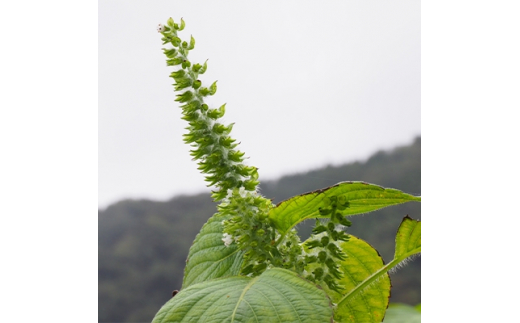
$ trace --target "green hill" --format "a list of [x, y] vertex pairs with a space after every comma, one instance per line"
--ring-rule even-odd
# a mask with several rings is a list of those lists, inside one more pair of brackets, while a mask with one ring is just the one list
[[[149, 322], [158, 310], [171, 296], [172, 291], [181, 287], [184, 266], [190, 245], [202, 226], [217, 209], [208, 193], [189, 196], [178, 196], [164, 202], [145, 200], [124, 200], [98, 212], [99, 256], [99, 322]], [[356, 162], [338, 166], [329, 166], [304, 173], [285, 176], [275, 181], [262, 182], [261, 193], [276, 203], [295, 195], [333, 185], [341, 181], [363, 181], [397, 189], [416, 195], [421, 194], [421, 141], [419, 137], [410, 145], [397, 148], [390, 151], [379, 151], [364, 162]], [[403, 217], [407, 214], [416, 219], [420, 219], [420, 203], [410, 203], [374, 212], [367, 216], [357, 216], [350, 219], [354, 223], [348, 232], [367, 241], [378, 250], [387, 263], [393, 258], [395, 233]], [[391, 302], [401, 302], [413, 305], [420, 303], [420, 257], [391, 275], [393, 288]], [[310, 221], [299, 226], [298, 229], [303, 239], [308, 236], [312, 225]]]

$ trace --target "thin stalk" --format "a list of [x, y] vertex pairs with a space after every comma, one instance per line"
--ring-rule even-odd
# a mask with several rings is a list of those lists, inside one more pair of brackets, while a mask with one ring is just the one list
[[282, 242], [285, 237], [285, 235], [286, 235], [288, 231], [287, 232], [281, 235], [279, 239], [275, 242], [275, 246], [277, 246]]
[[350, 291], [343, 298], [339, 299], [341, 300], [337, 303], [339, 307], [343, 302], [346, 302], [354, 296], [359, 292], [360, 292], [373, 283], [383, 275], [402, 261], [412, 255], [421, 252], [421, 247], [405, 254], [397, 258], [395, 258], [390, 262], [371, 275], [360, 284]]

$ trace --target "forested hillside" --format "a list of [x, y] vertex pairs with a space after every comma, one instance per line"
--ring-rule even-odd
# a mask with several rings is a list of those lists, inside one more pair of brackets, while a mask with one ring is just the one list
[[[145, 200], [124, 200], [99, 211], [99, 322], [150, 322], [157, 311], [171, 296], [172, 291], [181, 287], [184, 267], [189, 248], [196, 235], [207, 219], [215, 213], [216, 207], [207, 193], [191, 196], [178, 196], [164, 202]], [[285, 176], [275, 181], [266, 181], [261, 184], [261, 193], [276, 203], [295, 195], [333, 185], [341, 181], [363, 181], [401, 190], [414, 195], [421, 195], [421, 138], [416, 138], [413, 144], [388, 151], [380, 151], [364, 162], [358, 162], [337, 166], [330, 166], [300, 174]], [[407, 214], [414, 219], [420, 219], [420, 203], [410, 203], [388, 208], [365, 215], [350, 218], [354, 225], [347, 232], [365, 240], [377, 248], [386, 263], [393, 258], [395, 233], [403, 217]], [[391, 275], [393, 288], [390, 302], [402, 302], [414, 305], [420, 302], [420, 257]], [[309, 221], [298, 227], [303, 239], [307, 238], [313, 223]]]

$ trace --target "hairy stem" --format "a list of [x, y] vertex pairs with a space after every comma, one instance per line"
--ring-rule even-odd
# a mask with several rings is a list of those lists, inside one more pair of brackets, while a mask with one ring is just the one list
[[395, 258], [390, 262], [371, 275], [344, 296], [339, 300], [338, 305], [339, 306], [345, 302], [347, 302], [359, 293], [363, 291], [368, 286], [376, 281], [383, 275], [396, 266], [401, 262], [407, 258], [413, 255], [422, 252], [420, 247], [409, 252], [397, 258]]

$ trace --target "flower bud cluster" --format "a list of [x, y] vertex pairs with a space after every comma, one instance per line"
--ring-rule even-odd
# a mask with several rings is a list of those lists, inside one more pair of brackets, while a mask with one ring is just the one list
[[349, 236], [342, 230], [346, 226], [350, 226], [351, 222], [346, 219], [340, 212], [350, 206], [343, 195], [339, 197], [334, 196], [327, 199], [328, 207], [318, 209], [321, 215], [330, 215], [330, 221], [324, 222], [317, 220], [311, 237], [305, 244], [308, 251], [304, 257], [305, 265], [305, 269], [304, 274], [308, 280], [318, 283], [324, 283], [332, 290], [339, 292], [344, 288], [337, 282], [343, 277], [343, 273], [337, 262], [344, 260], [348, 257], [339, 246], [342, 241], [349, 241]]
[[242, 188], [229, 190], [227, 196], [218, 207], [219, 213], [228, 219], [223, 221], [224, 233], [222, 240], [227, 247], [235, 241], [244, 252], [244, 260], [241, 273], [253, 277], [259, 275], [270, 266], [292, 269], [301, 274], [304, 268], [303, 251], [296, 230], [291, 230], [283, 238], [271, 224], [268, 217], [269, 210], [273, 207], [271, 201], [261, 196], [256, 192], [250, 192]]
[[273, 265], [287, 269], [290, 269], [301, 275], [303, 273], [305, 265], [304, 258], [303, 249], [297, 232], [293, 227], [286, 235], [277, 247], [277, 251], [281, 256], [273, 260]]
[[263, 197], [256, 192], [249, 192], [242, 187], [239, 189], [228, 190], [228, 194], [218, 206], [219, 213], [225, 216], [227, 220], [223, 221], [224, 231], [223, 242], [227, 246], [235, 241], [244, 252], [244, 262], [242, 268], [242, 274], [252, 276], [256, 276], [263, 272], [273, 260], [273, 255], [276, 255], [277, 251], [274, 245], [276, 236], [275, 230], [270, 224], [268, 217], [269, 210], [272, 208], [272, 203], [267, 199]]
[[215, 94], [217, 90], [216, 81], [208, 87], [203, 87], [198, 75], [204, 74], [207, 68], [207, 61], [203, 64], [192, 64], [188, 58], [189, 51], [195, 47], [195, 40], [192, 36], [189, 42], [183, 41], [178, 37], [177, 32], [184, 29], [186, 23], [181, 19], [180, 25], [169, 18], [166, 25], [159, 25], [157, 29], [162, 35], [163, 44], [171, 44], [172, 48], [163, 48], [164, 53], [167, 57], [167, 66], [180, 66], [179, 70], [173, 72], [169, 75], [175, 80], [174, 87], [178, 93], [175, 100], [181, 103], [183, 117], [190, 125], [186, 128], [189, 132], [184, 135], [184, 141], [194, 147], [190, 152], [194, 160], [198, 160], [199, 165], [198, 169], [205, 174], [208, 185], [218, 187], [212, 193], [212, 197], [217, 201], [221, 200], [227, 195], [227, 190], [241, 187], [248, 191], [255, 191], [258, 184], [258, 168], [244, 165], [244, 153], [236, 149], [238, 145], [230, 136], [233, 124], [225, 125], [217, 121], [225, 114], [225, 104], [217, 109], [212, 109], [204, 102], [204, 98]]

